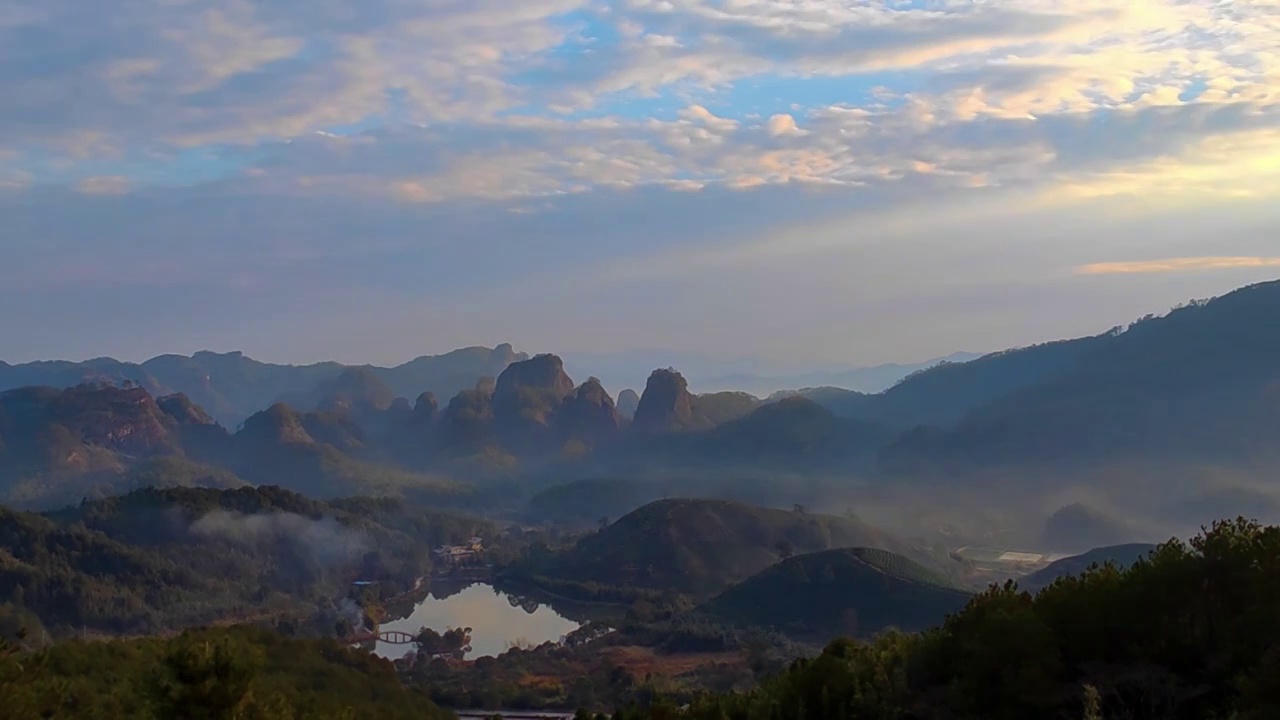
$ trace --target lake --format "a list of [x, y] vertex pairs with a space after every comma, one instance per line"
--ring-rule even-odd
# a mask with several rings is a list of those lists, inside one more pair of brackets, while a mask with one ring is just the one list
[[[471, 642], [472, 652], [467, 654], [466, 659], [500, 655], [514, 643], [538, 645], [548, 641], [556, 641], [581, 626], [578, 622], [568, 619], [549, 606], [538, 601], [501, 592], [484, 583], [456, 586], [433, 583], [428, 597], [416, 605], [407, 618], [381, 623], [380, 631], [399, 631], [415, 634], [422, 626], [441, 632], [451, 628], [472, 627]], [[412, 650], [414, 646], [389, 644], [379, 641], [374, 652], [383, 657], [393, 659], [401, 657]]]

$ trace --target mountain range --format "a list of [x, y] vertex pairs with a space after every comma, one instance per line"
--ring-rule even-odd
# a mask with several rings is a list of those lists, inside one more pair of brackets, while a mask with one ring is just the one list
[[[306, 365], [282, 365], [259, 362], [239, 352], [219, 353], [203, 351], [190, 356], [162, 355], [138, 364], [103, 357], [82, 362], [44, 361], [13, 365], [0, 361], [0, 391], [34, 385], [61, 388], [95, 382], [136, 385], [155, 395], [183, 393], [226, 427], [234, 427], [251, 415], [282, 399], [305, 407], [320, 387], [337, 379], [347, 367], [330, 361]], [[479, 377], [495, 377], [511, 363], [529, 358], [525, 353], [516, 353], [510, 345], [500, 345], [494, 348], [468, 347], [437, 356], [423, 356], [393, 368], [361, 366], [398, 396], [416, 397], [424, 391], [447, 398], [474, 385]]]
[[[1084, 468], [1129, 461], [1222, 464], [1268, 469], [1280, 463], [1280, 281], [1251, 286], [1213, 300], [1197, 302], [1094, 336], [1018, 349], [922, 370], [877, 395], [821, 387], [762, 400], [744, 392], [692, 393], [684, 376], [672, 367], [654, 370], [641, 393], [620, 393], [621, 409], [597, 378], [575, 382], [555, 354], [526, 357], [506, 345], [425, 357], [397, 368], [267, 365], [236, 354], [161, 358], [138, 365], [108, 361], [0, 366], [0, 381], [53, 387], [21, 387], [0, 394], [0, 500], [37, 506], [130, 489], [159, 480], [169, 484], [277, 484], [318, 497], [374, 493], [456, 499], [474, 492], [474, 483], [496, 478], [658, 474], [681, 470], [952, 478], [1012, 469], [1029, 478], [1047, 469]], [[176, 386], [193, 387], [193, 394], [169, 392]], [[219, 419], [249, 413], [234, 425]]]

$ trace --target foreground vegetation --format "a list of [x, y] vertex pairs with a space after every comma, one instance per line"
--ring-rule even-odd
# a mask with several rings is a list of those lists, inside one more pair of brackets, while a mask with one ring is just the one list
[[192, 632], [178, 637], [95, 642], [69, 641], [35, 654], [11, 653], [0, 647], [0, 718], [7, 720], [51, 719], [212, 720], [350, 720], [368, 718], [431, 720], [450, 717], [422, 694], [403, 688], [391, 664], [362, 651], [346, 649], [330, 641], [287, 639], [266, 630], [242, 627]]
[[[937, 628], [918, 634], [888, 632], [867, 643], [838, 639], [814, 659], [800, 660], [743, 692], [666, 695], [661, 682], [602, 665], [567, 695], [583, 704], [605, 706], [595, 688], [614, 686], [631, 703], [614, 711], [619, 720], [686, 717], [691, 720], [971, 718], [975, 720], [1020, 720], [1024, 718], [1121, 718], [1137, 720], [1263, 720], [1280, 714], [1280, 529], [1239, 520], [1217, 524], [1188, 544], [1171, 540], [1125, 570], [1107, 565], [1055, 581], [1034, 597], [1011, 584], [987, 589]], [[435, 717], [426, 695], [403, 690], [384, 662], [320, 641], [287, 640], [264, 630], [242, 629], [195, 632], [178, 638], [61, 644], [39, 653], [16, 652], [0, 662], [0, 692], [7, 717], [281, 717]], [[470, 678], [497, 677], [505, 657], [474, 663]], [[511, 675], [500, 680], [537, 695], [537, 677]], [[414, 680], [431, 684], [431, 665], [408, 671]], [[728, 668], [725, 684], [739, 686], [741, 671]], [[609, 647], [607, 638], [586, 641], [595, 651]]]
[[[708, 696], [696, 700], [684, 715], [694, 720], [956, 718], [1019, 720], [1027, 718], [1123, 718], [1127, 720], [1244, 720], [1280, 717], [1280, 528], [1240, 520], [1218, 524], [1187, 545], [1171, 540], [1125, 571], [1112, 566], [1096, 567], [1079, 576], [1061, 578], [1033, 597], [1010, 584], [983, 592], [939, 628], [916, 635], [889, 633], [866, 645], [843, 639], [832, 643], [817, 659], [798, 661], [784, 673], [748, 693]], [[669, 706], [660, 704], [647, 708], [633, 707], [619, 714], [626, 718], [662, 718], [678, 714]]]

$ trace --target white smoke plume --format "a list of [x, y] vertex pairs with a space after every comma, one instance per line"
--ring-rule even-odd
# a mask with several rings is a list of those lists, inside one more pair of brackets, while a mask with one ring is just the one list
[[331, 517], [312, 519], [297, 514], [277, 512], [246, 515], [241, 513], [217, 510], [200, 517], [189, 527], [192, 533], [202, 537], [215, 538], [243, 546], [255, 547], [283, 542], [293, 543], [307, 550], [318, 565], [328, 567], [357, 560], [372, 547], [371, 539], [363, 532], [346, 527]]

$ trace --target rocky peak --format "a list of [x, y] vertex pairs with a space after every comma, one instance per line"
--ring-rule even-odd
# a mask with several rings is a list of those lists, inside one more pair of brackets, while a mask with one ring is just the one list
[[634, 417], [634, 425], [638, 430], [653, 431], [676, 429], [689, 426], [693, 422], [692, 397], [688, 390], [687, 382], [681, 374], [672, 368], [655, 370], [650, 376], [644, 391], [637, 405]]
[[430, 392], [424, 392], [418, 396], [413, 408], [410, 420], [411, 424], [426, 426], [434, 423], [439, 413], [439, 404], [435, 395]]
[[243, 439], [270, 444], [314, 444], [314, 440], [304, 427], [301, 416], [286, 404], [277, 402], [269, 408], [252, 416], [245, 421], [237, 436]]
[[[169, 432], [175, 422], [161, 410], [149, 392], [139, 387], [117, 387], [109, 385], [85, 384], [63, 390], [45, 387], [25, 387], [0, 394], [0, 425], [33, 438], [59, 438], [64, 450], [77, 443], [105, 448], [134, 456], [147, 456], [171, 450], [173, 444]], [[36, 439], [36, 444], [49, 442]]]
[[414, 410], [407, 399], [401, 397], [397, 397], [386, 411], [387, 418], [391, 423], [396, 425], [408, 422], [413, 415]]
[[385, 410], [393, 404], [396, 398], [394, 391], [374, 373], [370, 367], [354, 367], [346, 369], [333, 380], [322, 385], [320, 389], [321, 399], [316, 407], [323, 410], [351, 409], [370, 410]]
[[545, 391], [557, 398], [566, 398], [574, 393], [574, 384], [565, 372], [561, 358], [552, 354], [544, 354], [522, 361], [513, 362], [505, 369], [498, 378], [494, 393], [494, 402], [502, 402], [514, 398], [518, 391], [523, 388]]
[[596, 440], [616, 433], [620, 424], [613, 400], [597, 378], [592, 377], [578, 388], [572, 397], [565, 402], [560, 411], [561, 423], [566, 433], [572, 438]]
[[619, 415], [627, 419], [634, 418], [640, 399], [640, 395], [634, 390], [629, 388], [621, 391], [617, 399], [616, 408]]
[[511, 344], [507, 343], [503, 343], [495, 347], [491, 354], [492, 361], [497, 364], [507, 365], [528, 359], [528, 355], [524, 353], [517, 353]]
[[181, 392], [157, 398], [157, 405], [165, 414], [181, 425], [211, 425], [216, 423], [201, 407], [197, 405], [187, 396]]

